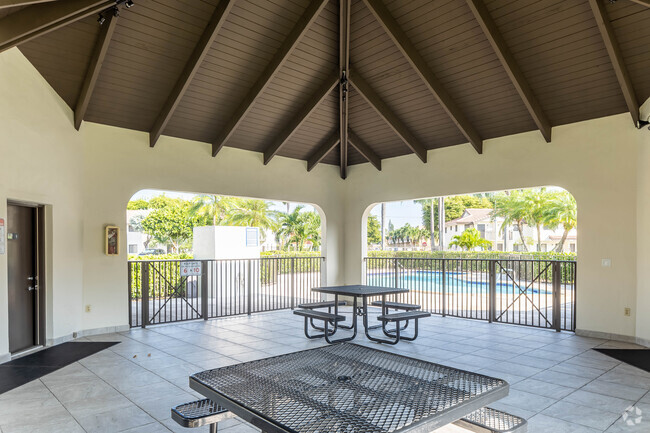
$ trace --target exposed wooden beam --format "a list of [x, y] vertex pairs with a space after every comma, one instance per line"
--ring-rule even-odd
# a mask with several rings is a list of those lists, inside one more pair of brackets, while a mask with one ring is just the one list
[[482, 153], [482, 139], [478, 133], [429, 68], [427, 64], [387, 9], [381, 0], [364, 0], [365, 3], [389, 36], [406, 59], [411, 65], [421, 79], [465, 137], [474, 147], [479, 154]]
[[226, 142], [232, 135], [245, 116], [250, 110], [257, 99], [275, 76], [302, 39], [328, 2], [328, 0], [311, 1], [311, 2], [275, 55], [256, 82], [249, 91], [217, 138], [213, 143], [212, 150], [212, 155], [216, 156]]
[[588, 0], [593, 12], [597, 25], [605, 45], [629, 111], [633, 119], [634, 124], [638, 127], [640, 118], [639, 109], [639, 105], [630, 78], [617, 42], [613, 28], [606, 13], [605, 7], [602, 0]]
[[339, 87], [339, 108], [340, 156], [340, 175], [343, 180], [347, 177], [348, 159], [348, 100], [348, 82], [350, 54], [350, 12], [351, 0], [339, 0], [339, 76], [340, 80]]
[[101, 11], [115, 5], [115, 0], [62, 0], [43, 4], [35, 4], [19, 10], [0, 19], [0, 52], [4, 51], [15, 46]]
[[650, 7], [650, 0], [631, 0], [632, 2], [648, 7]]
[[380, 171], [381, 171], [381, 158], [359, 137], [351, 130], [349, 133], [349, 142], [363, 157]]
[[538, 128], [547, 142], [551, 142], [551, 125], [541, 106], [520, 69], [492, 18], [487, 8], [482, 0], [466, 0], [466, 1], [488, 40], [523, 102]]
[[74, 127], [79, 130], [84, 117], [97, 81], [98, 77], [117, 23], [118, 17], [110, 13], [105, 22], [101, 27], [100, 33], [88, 68], [86, 74], [75, 108], [74, 117]]
[[331, 151], [332, 151], [335, 146], [340, 143], [340, 133], [341, 132], [337, 131], [329, 137], [308, 159], [307, 170], [310, 171]]
[[187, 89], [219, 32], [235, 2], [234, 0], [221, 0], [218, 4], [209, 22], [186, 64], [184, 69], [167, 99], [150, 132], [150, 147], [154, 147], [157, 141], [167, 125], [180, 101]]
[[317, 91], [312, 94], [308, 101], [304, 104], [300, 110], [289, 123], [285, 126], [280, 134], [274, 139], [272, 143], [264, 152], [264, 165], [268, 164], [271, 160], [304, 122], [309, 116], [332, 91], [339, 81], [337, 71], [333, 71]]
[[41, 3], [45, 3], [50, 2], [55, 0], [0, 0], [0, 9], [1, 9], [20, 6], [24, 6]]
[[386, 104], [376, 93], [365, 80], [359, 75], [357, 71], [352, 70], [350, 76], [350, 80], [352, 84], [359, 93], [379, 115], [403, 141], [425, 164], [427, 160], [427, 150], [389, 108]]

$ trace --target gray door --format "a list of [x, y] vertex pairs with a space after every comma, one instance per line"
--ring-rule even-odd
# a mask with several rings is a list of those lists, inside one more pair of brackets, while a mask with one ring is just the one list
[[9, 338], [9, 351], [13, 353], [36, 345], [37, 292], [36, 251], [36, 208], [9, 204], [7, 218], [7, 248], [8, 264]]

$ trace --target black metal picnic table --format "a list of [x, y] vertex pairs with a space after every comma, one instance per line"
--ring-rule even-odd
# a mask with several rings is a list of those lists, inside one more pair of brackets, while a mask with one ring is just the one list
[[509, 385], [503, 380], [432, 363], [351, 343], [341, 343], [200, 372], [190, 377], [190, 387], [266, 433], [423, 433], [453, 422], [483, 407], [508, 395]]
[[[400, 293], [407, 293], [409, 289], [390, 287], [386, 287], [363, 285], [345, 285], [341, 286], [316, 287], [311, 291], [334, 295], [335, 301], [334, 305], [335, 314], [338, 314], [339, 296], [353, 297], [352, 320], [352, 324], [348, 326], [339, 324], [338, 327], [353, 330], [353, 336], [338, 341], [349, 341], [355, 338], [357, 334], [357, 317], [361, 316], [363, 320], [363, 324], [366, 337], [371, 340], [380, 341], [380, 339], [370, 336], [368, 330], [381, 327], [383, 325], [370, 326], [368, 319], [368, 298], [377, 296], [381, 296], [382, 306], [382, 312], [385, 311], [386, 296], [391, 295], [396, 295]], [[362, 305], [358, 306], [357, 298], [362, 298]]]

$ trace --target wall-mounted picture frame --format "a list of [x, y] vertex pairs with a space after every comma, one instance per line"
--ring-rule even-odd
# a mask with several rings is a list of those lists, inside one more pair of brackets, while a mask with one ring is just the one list
[[119, 227], [115, 226], [105, 226], [105, 254], [111, 256], [115, 256], [119, 255], [119, 251], [120, 237]]

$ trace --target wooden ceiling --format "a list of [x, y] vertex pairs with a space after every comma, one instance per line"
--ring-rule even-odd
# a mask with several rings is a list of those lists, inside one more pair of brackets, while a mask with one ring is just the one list
[[[426, 150], [470, 142], [480, 154], [485, 139], [539, 129], [541, 138], [551, 142], [554, 126], [630, 111], [633, 126], [639, 126], [638, 108], [650, 95], [650, 0], [262, 0], [135, 0], [129, 9], [125, 0], [0, 0], [0, 52], [16, 45], [75, 112], [75, 127], [79, 128], [83, 120], [149, 132], [152, 147], [162, 134], [210, 143], [215, 157], [224, 145], [263, 153], [266, 165], [277, 155], [305, 160], [310, 171], [317, 163], [340, 165], [343, 179], [350, 165], [369, 162], [380, 170], [382, 159], [413, 153], [426, 163]], [[97, 22], [100, 11], [106, 19], [102, 26]], [[118, 3], [119, 17], [111, 9]]]

